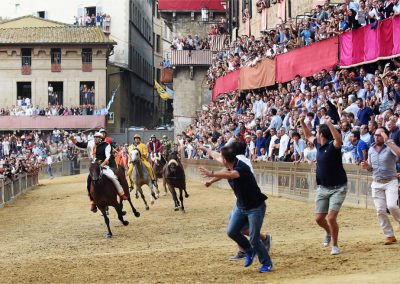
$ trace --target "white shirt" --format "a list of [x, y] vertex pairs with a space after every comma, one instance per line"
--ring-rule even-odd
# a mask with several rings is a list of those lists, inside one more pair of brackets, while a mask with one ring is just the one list
[[279, 158], [284, 156], [287, 149], [288, 144], [290, 139], [288, 135], [286, 134], [284, 134], [280, 139], [279, 154]]
[[52, 165], [53, 162], [51, 157], [49, 154], [46, 158], [46, 161], [47, 165]]
[[353, 102], [355, 103], [353, 103], [345, 109], [346, 114], [347, 113], [351, 113], [349, 112], [353, 113], [355, 118], [357, 117], [357, 114], [359, 110], [359, 108], [357, 104], [358, 103]]
[[250, 160], [243, 155], [237, 155], [236, 158], [241, 161], [245, 163], [247, 165], [248, 165], [252, 173], [254, 173], [254, 170]]
[[370, 138], [371, 136], [369, 132], [365, 133], [367, 134], [360, 135], [360, 139], [365, 142], [369, 147], [370, 145]]
[[258, 118], [262, 116], [262, 112], [264, 107], [264, 102], [262, 100], [258, 100], [257, 102], [257, 99], [254, 103], [253, 108], [253, 112], [255, 113], [255, 117]]

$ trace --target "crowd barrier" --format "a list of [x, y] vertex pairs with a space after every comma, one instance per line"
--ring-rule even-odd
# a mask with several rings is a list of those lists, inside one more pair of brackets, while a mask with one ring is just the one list
[[[262, 191], [268, 195], [284, 197], [306, 202], [314, 202], [316, 190], [316, 178], [315, 174], [316, 166], [307, 164], [293, 165], [292, 163], [276, 162], [259, 162], [253, 164], [256, 179]], [[367, 171], [363, 170], [358, 166], [349, 164], [344, 166], [348, 180], [348, 192], [344, 204], [348, 206], [362, 208], [374, 208], [370, 186], [372, 181], [372, 177]], [[186, 179], [203, 182], [207, 179], [202, 177], [198, 170], [199, 165], [211, 170], [217, 170], [223, 167], [215, 161], [209, 160], [190, 160], [184, 159], [183, 164], [185, 168]], [[220, 188], [230, 188], [226, 181], [220, 181], [214, 185]]]
[[7, 203], [13, 200], [17, 197], [22, 193], [32, 189], [38, 184], [38, 173], [32, 174], [28, 174], [20, 174], [18, 178], [14, 180], [4, 179], [0, 180], [0, 209]]
[[[38, 173], [32, 174], [20, 174], [17, 179], [13, 180], [8, 179], [4, 179], [0, 180], [0, 208], [4, 207], [4, 205], [12, 201], [22, 193], [32, 189], [37, 186], [40, 179], [48, 178], [47, 168], [44, 164]], [[70, 161], [68, 160], [60, 162], [54, 163], [52, 166], [52, 172], [54, 177], [61, 176], [65, 176], [78, 174], [83, 173], [87, 173], [89, 167], [90, 161], [87, 159], [83, 159], [79, 161]]]

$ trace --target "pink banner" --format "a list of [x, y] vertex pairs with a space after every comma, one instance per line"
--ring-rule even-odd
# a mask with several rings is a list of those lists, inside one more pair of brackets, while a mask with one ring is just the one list
[[83, 129], [102, 128], [106, 126], [105, 121], [105, 116], [96, 116], [90, 115], [92, 116], [0, 116], [0, 130], [33, 129], [52, 129], [56, 128], [63, 129]]
[[310, 76], [324, 69], [329, 69], [338, 64], [338, 37], [334, 37], [329, 39], [321, 41], [305, 47], [294, 50], [284, 54], [278, 55], [276, 61], [276, 80], [279, 82], [287, 82], [294, 79], [295, 75], [306, 76]]
[[219, 95], [237, 90], [239, 85], [239, 82], [240, 70], [235, 70], [235, 71], [228, 73], [228, 74], [217, 79], [214, 87], [212, 93], [212, 100], [215, 101], [215, 100]]
[[348, 32], [344, 33], [340, 36], [340, 63], [341, 67], [348, 67], [373, 62], [382, 59], [394, 57], [400, 53], [400, 16], [386, 19], [378, 22], [378, 24], [375, 29], [371, 29], [371, 25]]

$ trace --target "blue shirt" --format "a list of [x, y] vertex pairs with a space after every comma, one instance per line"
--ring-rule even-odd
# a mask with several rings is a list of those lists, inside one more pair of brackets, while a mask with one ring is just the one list
[[261, 191], [251, 170], [249, 166], [244, 163], [243, 161], [237, 160], [233, 170], [239, 172], [239, 177], [235, 179], [228, 179], [228, 182], [233, 190], [235, 195], [237, 199], [237, 204], [238, 208], [248, 210], [258, 207], [264, 203], [267, 198]]
[[[358, 161], [362, 161], [367, 160], [368, 150], [368, 146], [364, 141], [360, 139], [357, 144], [356, 151], [356, 158]], [[364, 158], [362, 151], [362, 150], [366, 150], [366, 155]]]
[[357, 114], [357, 118], [361, 126], [362, 125], [364, 124], [367, 125], [371, 118], [369, 118], [373, 115], [373, 111], [368, 107], [364, 107], [364, 108], [359, 110]]
[[258, 157], [259, 155], [260, 157], [261, 153], [260, 149], [263, 148], [266, 150], [268, 149], [267, 146], [267, 140], [263, 137], [259, 138], [257, 138], [256, 141], [256, 152]]

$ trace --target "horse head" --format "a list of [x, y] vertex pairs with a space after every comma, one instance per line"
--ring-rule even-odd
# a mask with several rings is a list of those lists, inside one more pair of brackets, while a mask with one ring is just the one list
[[136, 147], [135, 150], [134, 148], [132, 152], [131, 159], [132, 163], [136, 164], [140, 162], [140, 153], [138, 149]]
[[175, 174], [179, 165], [177, 161], [175, 159], [171, 159], [168, 163], [169, 172], [172, 174]]
[[98, 161], [93, 161], [90, 166], [89, 169], [89, 173], [91, 178], [94, 183], [95, 184], [99, 183], [99, 182], [101, 179], [103, 174], [101, 169], [100, 162]]

